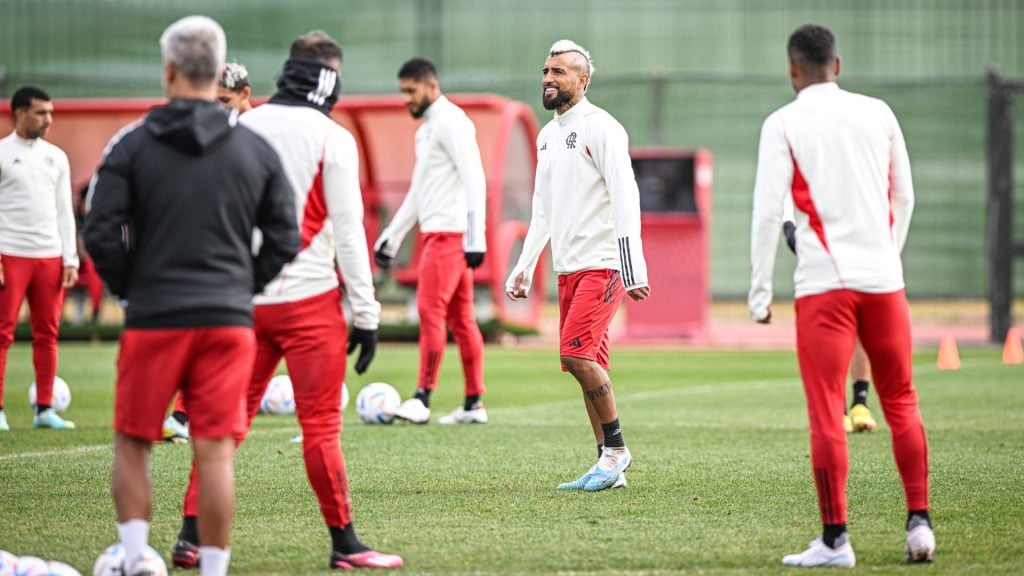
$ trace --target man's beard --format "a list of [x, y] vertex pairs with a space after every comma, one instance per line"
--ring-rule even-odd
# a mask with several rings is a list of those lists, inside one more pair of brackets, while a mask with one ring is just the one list
[[572, 95], [567, 91], [559, 89], [554, 97], [549, 98], [542, 93], [542, 99], [543, 107], [548, 110], [555, 110], [572, 101]]
[[409, 108], [410, 113], [414, 119], [419, 119], [423, 116], [430, 105], [425, 99], [415, 104], [415, 106]]

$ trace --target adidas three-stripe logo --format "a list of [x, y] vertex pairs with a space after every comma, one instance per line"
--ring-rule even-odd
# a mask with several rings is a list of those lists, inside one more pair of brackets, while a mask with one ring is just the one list
[[337, 81], [337, 72], [326, 68], [321, 68], [318, 80], [318, 85], [314, 90], [307, 93], [307, 100], [312, 103], [321, 106], [325, 103], [326, 99], [332, 95]]
[[624, 286], [631, 286], [635, 284], [634, 273], [631, 258], [630, 246], [628, 237], [623, 237], [618, 239], [618, 243], [621, 266], [621, 271], [624, 283]]

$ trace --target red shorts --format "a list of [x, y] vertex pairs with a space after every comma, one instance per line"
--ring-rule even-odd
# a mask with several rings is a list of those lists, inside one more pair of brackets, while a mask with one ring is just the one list
[[609, 341], [608, 328], [625, 294], [619, 270], [598, 269], [558, 275], [560, 322], [560, 355], [596, 361], [605, 370], [609, 370]]
[[128, 436], [155, 441], [162, 440], [162, 425], [168, 404], [176, 390], [181, 390], [190, 419], [190, 432], [193, 437], [214, 439], [241, 436], [245, 429], [245, 395], [252, 373], [256, 349], [253, 329], [246, 327], [223, 327], [162, 329], [127, 329], [122, 333], [118, 360], [114, 426], [116, 431]]

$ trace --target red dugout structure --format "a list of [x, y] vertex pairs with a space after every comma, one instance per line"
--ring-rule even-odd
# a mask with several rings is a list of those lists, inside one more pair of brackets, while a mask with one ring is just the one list
[[[453, 102], [463, 108], [475, 124], [487, 183], [487, 233], [488, 255], [483, 266], [475, 271], [476, 284], [489, 287], [494, 307], [494, 317], [503, 323], [536, 329], [539, 325], [545, 285], [543, 261], [538, 268], [534, 297], [524, 302], [509, 302], [504, 295], [504, 281], [519, 252], [530, 218], [536, 155], [537, 122], [530, 108], [523, 103], [488, 94], [449, 95]], [[341, 98], [331, 116], [354, 135], [359, 145], [362, 192], [366, 216], [364, 223], [370, 248], [383, 224], [389, 221], [408, 189], [415, 159], [414, 134], [420, 123], [411, 118], [400, 97], [353, 96]], [[164, 100], [55, 100], [55, 121], [47, 139], [62, 148], [69, 157], [73, 190], [77, 190], [86, 184], [99, 163], [104, 146], [117, 131]], [[417, 261], [420, 255], [418, 235], [410, 235], [396, 263], [396, 280], [403, 285], [415, 286]], [[14, 129], [8, 100], [0, 103], [0, 134], [5, 135]]]

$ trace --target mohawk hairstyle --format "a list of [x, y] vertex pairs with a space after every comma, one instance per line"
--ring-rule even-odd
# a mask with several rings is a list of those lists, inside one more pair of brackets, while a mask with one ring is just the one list
[[243, 64], [236, 62], [231, 62], [226, 64], [218, 83], [222, 87], [230, 90], [234, 92], [240, 92], [246, 87], [250, 86], [247, 68]]
[[595, 70], [589, 51], [570, 39], [563, 39], [555, 42], [551, 47], [549, 51], [550, 57], [569, 52], [575, 52], [581, 55], [586, 59], [588, 66], [588, 75], [592, 77]]

